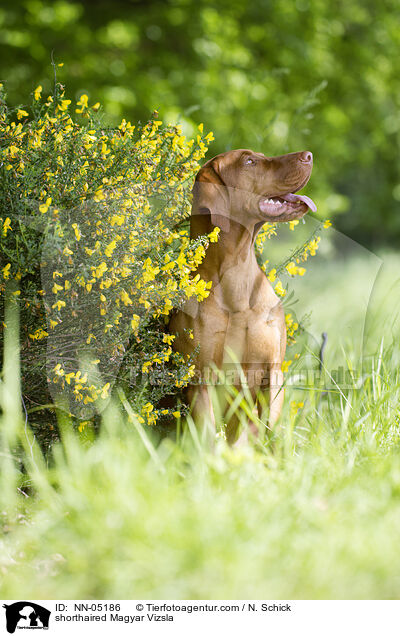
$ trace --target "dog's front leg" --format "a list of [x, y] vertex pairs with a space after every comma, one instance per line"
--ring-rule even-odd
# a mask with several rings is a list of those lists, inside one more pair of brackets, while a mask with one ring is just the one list
[[215, 418], [210, 395], [207, 386], [189, 386], [187, 392], [187, 399], [191, 409], [191, 415], [197, 428], [201, 435], [201, 439], [205, 441], [207, 445], [212, 445], [215, 439], [216, 427]]
[[280, 363], [272, 363], [268, 365], [269, 385], [269, 393], [268, 398], [269, 408], [268, 427], [272, 429], [279, 418], [282, 409], [284, 398], [284, 378]]

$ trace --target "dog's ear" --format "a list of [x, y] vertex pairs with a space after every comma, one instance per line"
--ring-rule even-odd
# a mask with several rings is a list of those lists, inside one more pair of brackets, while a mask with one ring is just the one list
[[199, 172], [196, 178], [193, 190], [193, 206], [192, 215], [201, 214], [210, 214], [212, 225], [220, 227], [222, 231], [229, 232], [230, 227], [229, 198], [227, 189], [219, 173], [218, 165], [213, 161], [205, 165]]

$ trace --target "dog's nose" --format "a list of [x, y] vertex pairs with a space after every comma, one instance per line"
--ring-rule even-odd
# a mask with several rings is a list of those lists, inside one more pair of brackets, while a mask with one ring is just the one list
[[309, 151], [303, 151], [300, 156], [300, 160], [305, 163], [312, 163], [313, 159], [313, 156], [311, 152]]

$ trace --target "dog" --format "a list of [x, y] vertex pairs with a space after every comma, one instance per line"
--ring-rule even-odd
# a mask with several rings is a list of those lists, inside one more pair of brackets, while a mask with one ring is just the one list
[[[294, 194], [306, 185], [310, 177], [313, 164], [313, 154], [307, 151], [272, 157], [246, 149], [239, 149], [220, 154], [206, 162], [195, 178], [190, 226], [191, 239], [210, 233], [217, 225], [220, 229], [218, 242], [209, 244], [205, 257], [196, 272], [204, 280], [212, 283], [210, 295], [200, 303], [192, 297], [172, 317], [169, 324], [169, 332], [175, 335], [174, 348], [182, 354], [193, 356], [197, 381], [187, 387], [186, 398], [191, 405], [193, 418], [197, 425], [215, 430], [215, 421], [209, 389], [205, 380], [213, 369], [224, 371], [240, 370], [231, 382], [239, 388], [245, 383], [260, 411], [261, 394], [265, 395], [269, 410], [268, 427], [272, 428], [279, 418], [284, 398], [282, 365], [286, 348], [286, 328], [283, 308], [269, 281], [257, 263], [254, 250], [256, 236], [264, 224], [290, 221], [302, 218], [309, 210], [316, 211], [315, 203], [307, 196]], [[226, 424], [227, 441], [234, 444], [239, 434], [239, 418], [233, 415]], [[254, 424], [250, 425], [256, 435]]]

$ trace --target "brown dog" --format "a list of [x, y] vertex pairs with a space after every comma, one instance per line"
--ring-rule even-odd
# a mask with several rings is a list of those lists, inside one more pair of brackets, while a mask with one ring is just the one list
[[[269, 423], [270, 428], [279, 417], [284, 397], [282, 366], [286, 348], [286, 332], [283, 308], [270, 283], [257, 263], [253, 247], [257, 233], [266, 222], [281, 222], [302, 218], [310, 209], [316, 211], [315, 205], [309, 197], [293, 194], [306, 184], [312, 171], [313, 159], [311, 152], [299, 152], [271, 158], [248, 150], [234, 150], [217, 156], [207, 162], [197, 174], [194, 188], [191, 221], [191, 237], [195, 238], [211, 232], [216, 225], [221, 229], [218, 243], [211, 243], [197, 272], [205, 281], [212, 281], [211, 294], [199, 304], [195, 299], [189, 299], [183, 308], [171, 318], [169, 330], [176, 335], [174, 347], [183, 354], [195, 354], [196, 383], [188, 387], [187, 398], [192, 405], [193, 418], [197, 424], [215, 423], [207, 383], [211, 369], [215, 367], [230, 374], [229, 381], [239, 387], [245, 382], [256, 401], [260, 391], [268, 391]], [[227, 424], [227, 440], [234, 443], [238, 433], [238, 420], [233, 416]], [[238, 361], [242, 370], [238, 374]]]

